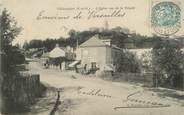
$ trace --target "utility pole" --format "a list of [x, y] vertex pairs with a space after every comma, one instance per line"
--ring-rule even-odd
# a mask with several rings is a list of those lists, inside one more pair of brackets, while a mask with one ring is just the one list
[[104, 27], [105, 25], [104, 29], [107, 30], [109, 29], [109, 25], [107, 20], [105, 20]]
[[74, 36], [76, 40], [76, 47], [78, 50], [79, 45], [78, 40], [77, 36], [76, 38], [77, 33], [76, 31], [74, 34]]
[[79, 46], [78, 42], [78, 38], [76, 38], [77, 40], [77, 50]]

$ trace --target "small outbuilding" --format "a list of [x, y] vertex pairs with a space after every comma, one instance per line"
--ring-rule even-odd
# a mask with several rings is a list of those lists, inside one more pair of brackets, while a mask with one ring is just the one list
[[57, 68], [59, 67], [59, 69], [64, 70], [68, 68], [69, 64], [75, 60], [75, 54], [73, 53], [73, 49], [68, 47], [59, 47], [59, 44], [56, 44], [56, 47], [54, 49], [49, 52], [49, 61], [48, 63], [50, 64], [48, 64], [50, 67]]

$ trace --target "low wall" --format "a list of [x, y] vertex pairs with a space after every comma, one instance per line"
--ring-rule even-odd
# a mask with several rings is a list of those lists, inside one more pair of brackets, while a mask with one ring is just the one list
[[151, 73], [143, 73], [145, 74], [139, 73], [114, 73], [113, 76], [112, 75], [114, 81], [123, 81], [132, 82], [144, 84], [146, 86], [153, 86], [153, 74]]
[[120, 73], [114, 72], [116, 73], [108, 72], [97, 72], [96, 75], [97, 76], [102, 78], [103, 79], [107, 80], [120, 82], [122, 81], [129, 82], [140, 83], [144, 85], [145, 86], [153, 86], [153, 74], [151, 73], [144, 73], [146, 74], [138, 73]]
[[26, 107], [30, 104], [34, 103], [36, 97], [38, 97], [41, 95], [40, 86], [40, 78], [38, 74], [33, 75], [31, 74], [24, 74], [26, 75], [22, 75], [11, 78], [9, 77], [4, 78], [3, 82], [2, 93], [2, 112], [10, 112], [10, 113], [14, 111], [23, 111], [23, 109], [27, 109], [24, 107]]

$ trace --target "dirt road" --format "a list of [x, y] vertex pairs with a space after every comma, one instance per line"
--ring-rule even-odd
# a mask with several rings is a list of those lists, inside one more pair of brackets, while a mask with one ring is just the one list
[[[39, 108], [40, 112], [37, 111], [37, 114], [44, 115], [49, 115], [53, 108], [56, 102], [57, 98], [57, 90], [61, 91], [60, 92], [60, 96], [56, 111], [53, 113], [56, 115], [183, 115], [184, 111], [184, 107], [183, 94], [180, 95], [180, 99], [175, 97], [167, 96], [168, 93], [174, 93], [169, 90], [161, 89], [158, 90], [145, 88], [134, 84], [105, 81], [99, 78], [94, 75], [86, 76], [81, 75], [71, 71], [65, 71], [63, 72], [59, 70], [55, 69], [44, 69], [36, 62], [31, 62], [29, 66], [31, 72], [40, 74], [40, 78], [43, 83], [47, 85], [50, 89], [54, 88], [56, 90], [50, 90], [51, 93], [47, 92], [47, 96], [45, 98], [41, 98], [36, 105], [34, 105], [33, 110], [41, 105], [48, 109]], [[34, 113], [34, 111], [31, 112]]]

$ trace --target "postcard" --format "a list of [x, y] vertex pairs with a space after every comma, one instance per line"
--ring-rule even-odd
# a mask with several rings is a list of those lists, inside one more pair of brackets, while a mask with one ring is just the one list
[[0, 52], [1, 56], [0, 66], [1, 64], [0, 91], [0, 110], [2, 115], [183, 115], [184, 111], [184, 6], [184, 0], [28, 0], [1, 0], [0, 5], [0, 23], [1, 47]]

